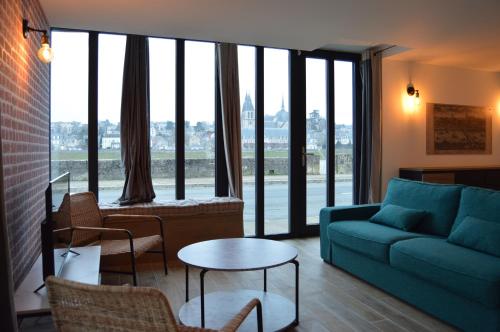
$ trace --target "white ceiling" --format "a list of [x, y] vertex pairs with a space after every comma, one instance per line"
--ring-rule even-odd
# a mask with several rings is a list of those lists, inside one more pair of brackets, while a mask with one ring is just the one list
[[458, 67], [500, 72], [500, 0], [320, 0], [151, 0], [147, 1], [131, 0], [40, 0], [51, 26], [58, 27], [192, 39], [218, 41], [306, 50], [325, 48], [358, 52], [368, 47], [383, 44], [398, 45], [409, 50], [392, 57], [397, 59]]

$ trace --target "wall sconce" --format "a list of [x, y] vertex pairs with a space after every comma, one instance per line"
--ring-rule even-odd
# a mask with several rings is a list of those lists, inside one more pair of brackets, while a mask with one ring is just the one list
[[414, 102], [416, 106], [419, 106], [421, 101], [420, 100], [419, 90], [416, 90], [411, 82], [407, 86], [407, 93], [410, 97], [413, 96], [414, 96]]
[[29, 32], [38, 32], [42, 33], [41, 42], [41, 46], [37, 53], [38, 58], [45, 63], [50, 63], [53, 58], [53, 51], [50, 46], [48, 37], [47, 30], [36, 29], [29, 27], [29, 23], [27, 19], [23, 19], [22, 26], [23, 30], [23, 34], [24, 38], [28, 37]]

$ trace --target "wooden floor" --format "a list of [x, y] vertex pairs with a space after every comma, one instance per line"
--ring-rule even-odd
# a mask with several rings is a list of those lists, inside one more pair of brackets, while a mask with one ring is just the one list
[[[300, 324], [293, 331], [432, 331], [455, 331], [455, 329], [432, 317], [373, 287], [351, 275], [323, 262], [319, 255], [319, 238], [284, 240], [299, 249], [300, 275]], [[157, 287], [166, 293], [176, 313], [184, 302], [184, 269], [182, 265], [172, 263], [167, 277], [159, 268], [139, 273], [139, 285]], [[262, 289], [262, 271], [233, 273], [227, 272], [210, 272], [206, 273], [205, 286], [206, 292], [235, 289]], [[268, 290], [294, 299], [294, 268], [292, 264], [280, 267], [268, 271]], [[21, 331], [52, 331], [50, 318], [32, 319], [23, 320]], [[190, 269], [190, 291], [191, 297], [199, 295], [199, 271]], [[131, 283], [127, 276], [104, 275], [101, 282], [109, 284]]]

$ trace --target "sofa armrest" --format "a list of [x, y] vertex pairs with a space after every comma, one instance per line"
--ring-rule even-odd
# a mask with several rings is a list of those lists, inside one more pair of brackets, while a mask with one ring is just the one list
[[370, 204], [335, 207], [326, 207], [320, 210], [320, 240], [321, 256], [325, 261], [331, 262], [330, 251], [329, 249], [330, 245], [327, 234], [327, 229], [329, 224], [336, 221], [349, 220], [364, 220], [368, 219], [380, 210], [381, 204]]

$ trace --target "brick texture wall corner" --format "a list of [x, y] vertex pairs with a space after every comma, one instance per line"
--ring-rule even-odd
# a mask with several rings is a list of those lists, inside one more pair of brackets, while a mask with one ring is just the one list
[[22, 19], [27, 17], [32, 27], [48, 29], [48, 22], [38, 0], [0, 0], [0, 131], [2, 138], [4, 183], [5, 205], [9, 243], [12, 257], [14, 284], [18, 286], [40, 253], [40, 223], [45, 215], [44, 211], [45, 201], [44, 194], [49, 178], [49, 107], [50, 91], [49, 66], [40, 62], [36, 56], [40, 43], [40, 35], [32, 34], [25, 40], [22, 34]]

